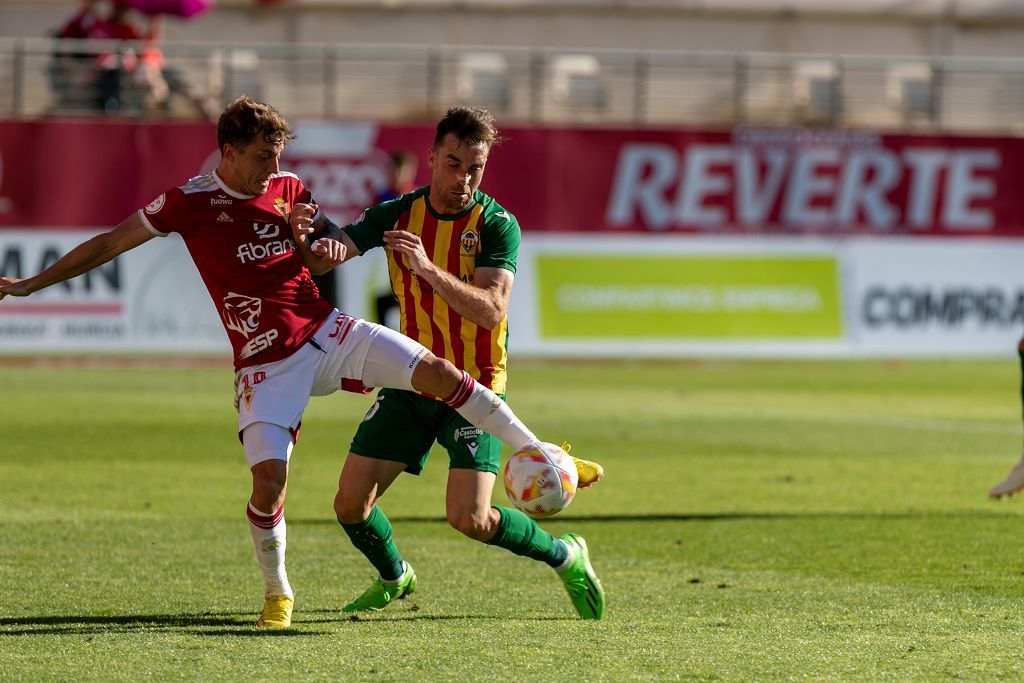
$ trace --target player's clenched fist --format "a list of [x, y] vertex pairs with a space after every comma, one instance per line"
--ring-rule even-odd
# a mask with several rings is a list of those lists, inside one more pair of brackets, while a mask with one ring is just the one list
[[316, 212], [316, 207], [312, 205], [303, 203], [298, 203], [293, 206], [289, 216], [289, 223], [294, 237], [299, 240], [304, 239], [304, 236], [314, 232], [313, 217]]
[[311, 246], [312, 253], [329, 269], [337, 266], [344, 262], [346, 256], [347, 250], [344, 244], [337, 240], [325, 238], [322, 238], [315, 241]]

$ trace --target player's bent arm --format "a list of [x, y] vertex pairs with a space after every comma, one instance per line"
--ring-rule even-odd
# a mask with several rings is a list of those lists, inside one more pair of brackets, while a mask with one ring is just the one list
[[134, 213], [110, 231], [96, 236], [78, 245], [50, 266], [34, 276], [8, 284], [0, 285], [0, 295], [26, 296], [49, 286], [65, 281], [89, 271], [142, 244], [156, 236], [148, 228], [138, 214]]
[[465, 283], [448, 272], [435, 267], [419, 273], [445, 301], [452, 308], [463, 317], [487, 329], [495, 329], [505, 317], [507, 313], [514, 276], [512, 272], [503, 268], [491, 267], [482, 267], [475, 270], [473, 284]]
[[320, 275], [361, 253], [350, 238], [341, 231], [340, 227], [328, 218], [325, 214], [321, 213], [314, 219], [312, 215], [314, 209], [310, 205], [300, 204], [294, 208], [289, 221], [297, 247], [305, 265], [315, 275]]

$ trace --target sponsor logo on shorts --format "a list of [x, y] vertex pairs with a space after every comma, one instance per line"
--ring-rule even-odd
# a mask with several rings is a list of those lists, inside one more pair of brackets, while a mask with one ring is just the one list
[[482, 430], [476, 427], [459, 427], [454, 432], [454, 440], [458, 441], [461, 439], [467, 439], [475, 441], [483, 434]]
[[415, 352], [413, 356], [410, 359], [406, 367], [412, 370], [418, 362], [427, 351], [425, 348], [423, 348]]
[[380, 408], [383, 396], [378, 395], [377, 399], [372, 405], [365, 415], [363, 419], [364, 422], [368, 421], [373, 418]]

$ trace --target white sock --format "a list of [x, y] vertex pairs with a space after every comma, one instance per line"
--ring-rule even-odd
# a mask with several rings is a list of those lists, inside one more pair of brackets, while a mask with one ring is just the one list
[[561, 573], [572, 563], [575, 555], [575, 551], [571, 545], [560, 539], [555, 539], [556, 542], [563, 543], [566, 547], [567, 552], [566, 559], [558, 566], [554, 568], [556, 572]]
[[467, 372], [463, 371], [463, 377], [455, 391], [443, 400], [472, 424], [496, 437], [504, 443], [518, 450], [525, 446], [538, 441], [537, 437], [519, 420], [505, 402], [492, 391], [473, 379]]
[[295, 597], [289, 584], [285, 567], [286, 537], [286, 525], [283, 514], [283, 505], [276, 513], [268, 514], [258, 510], [249, 502], [247, 512], [258, 563], [264, 578], [266, 596], [284, 596]]

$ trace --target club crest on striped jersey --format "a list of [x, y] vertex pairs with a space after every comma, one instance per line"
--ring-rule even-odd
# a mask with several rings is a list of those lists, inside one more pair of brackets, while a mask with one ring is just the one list
[[466, 253], [472, 253], [479, 242], [479, 237], [476, 232], [468, 228], [460, 237], [460, 242], [462, 247]]

